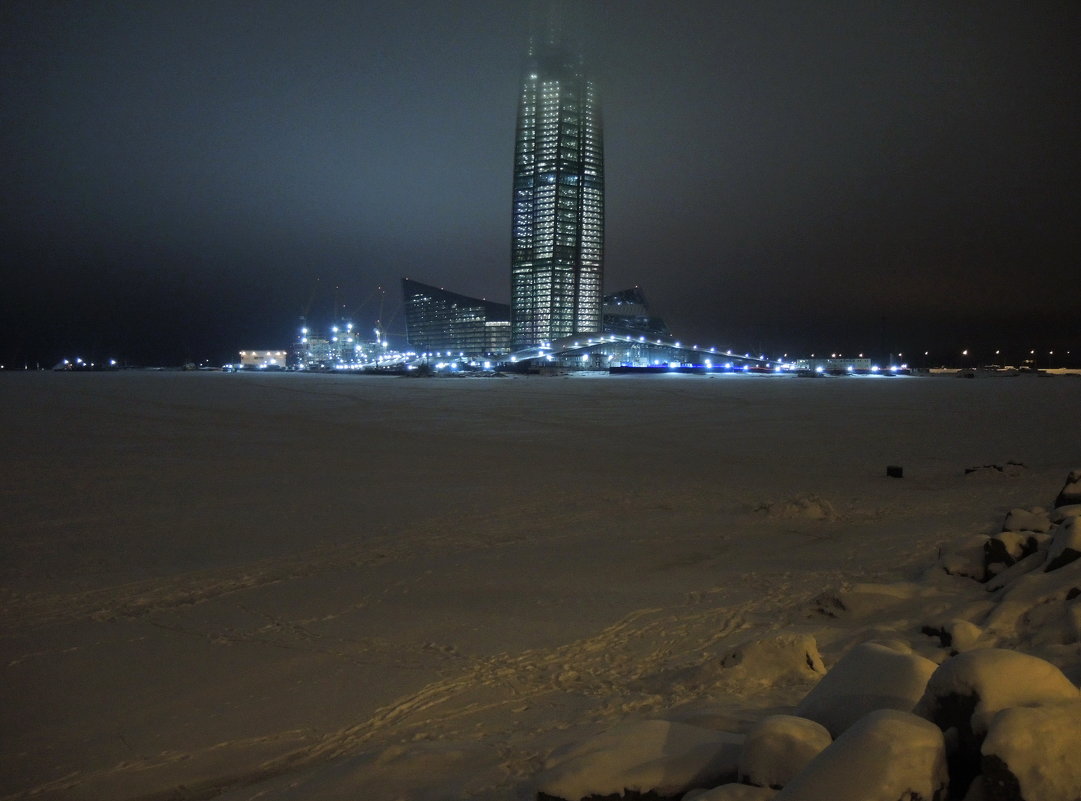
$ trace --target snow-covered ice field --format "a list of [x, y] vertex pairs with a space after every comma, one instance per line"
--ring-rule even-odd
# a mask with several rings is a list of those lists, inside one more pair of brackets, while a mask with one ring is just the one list
[[[970, 600], [925, 579], [942, 545], [997, 531], [1012, 507], [1049, 506], [1070, 469], [1081, 465], [1081, 378], [821, 378], [669, 375], [423, 379], [318, 375], [121, 372], [102, 374], [0, 373], [3, 478], [0, 595], [2, 606], [0, 799], [484, 799], [529, 799], [550, 755], [624, 722], [663, 718], [741, 734], [769, 713], [790, 712], [815, 682], [776, 657], [721, 665], [736, 646], [782, 634], [814, 636], [826, 667], [860, 641], [891, 636], [940, 662], [940, 642], [920, 631], [925, 606], [942, 613]], [[1020, 644], [1081, 682], [1079, 645], [1020, 637]], [[847, 594], [864, 599], [831, 616], [827, 601]], [[886, 465], [903, 466], [904, 479], [886, 478]], [[965, 474], [965, 467], [1023, 464]]]

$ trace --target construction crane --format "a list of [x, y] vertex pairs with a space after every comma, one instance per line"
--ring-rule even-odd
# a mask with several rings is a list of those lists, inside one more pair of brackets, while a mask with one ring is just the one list
[[380, 292], [380, 297], [379, 308], [374, 331], [376, 342], [385, 348], [386, 346], [385, 331], [382, 326], [383, 309], [385, 298], [385, 291], [382, 286], [378, 286], [376, 290]]

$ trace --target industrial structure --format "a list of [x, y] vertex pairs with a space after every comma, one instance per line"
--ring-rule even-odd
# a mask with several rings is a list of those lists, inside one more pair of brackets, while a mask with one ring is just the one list
[[373, 339], [366, 339], [361, 337], [352, 322], [341, 320], [324, 332], [302, 324], [290, 355], [289, 366], [295, 369], [308, 370], [336, 370], [357, 368], [362, 365], [375, 364], [382, 360], [388, 348], [388, 343], [378, 323], [373, 330]]

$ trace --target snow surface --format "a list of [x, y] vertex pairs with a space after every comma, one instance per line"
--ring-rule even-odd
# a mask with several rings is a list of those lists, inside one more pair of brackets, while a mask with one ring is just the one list
[[[2, 604], [0, 798], [119, 799], [181, 796], [243, 800], [354, 799], [526, 799], [552, 756], [635, 720], [666, 719], [742, 734], [769, 714], [790, 712], [822, 675], [811, 666], [793, 671], [798, 648], [748, 649], [751, 643], [815, 643], [827, 668], [862, 641], [898, 640], [937, 663], [950, 652], [925, 626], [966, 634], [970, 646], [1020, 647], [1057, 665], [1078, 682], [1077, 601], [1067, 603], [1081, 560], [1046, 574], [1038, 566], [999, 591], [942, 570], [936, 556], [967, 536], [997, 533], [1010, 510], [1047, 506], [1081, 459], [1074, 436], [1081, 381], [1074, 377], [973, 381], [933, 378], [802, 379], [741, 376], [652, 376], [455, 379], [196, 373], [25, 374], [0, 372], [3, 467], [0, 597]], [[739, 651], [772, 669], [770, 681], [724, 659]], [[966, 466], [1023, 463], [1014, 470], [964, 473]], [[1039, 636], [1027, 622], [1046, 613], [1054, 624]], [[903, 480], [884, 476], [891, 464], [904, 466]]]
[[590, 796], [618, 795], [628, 791], [643, 793], [652, 791], [665, 796], [680, 794], [694, 788], [718, 784], [722, 779], [734, 777], [744, 736], [666, 721], [649, 720], [623, 724], [579, 744], [550, 760], [537, 782], [537, 790], [553, 797], [576, 800]]
[[706, 790], [695, 790], [684, 795], [682, 801], [769, 801], [775, 797], [777, 791], [767, 787], [758, 787], [750, 785], [734, 783], [730, 783]]

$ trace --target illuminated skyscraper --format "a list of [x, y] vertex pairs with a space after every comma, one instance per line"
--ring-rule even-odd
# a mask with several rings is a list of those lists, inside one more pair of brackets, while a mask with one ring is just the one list
[[521, 349], [575, 333], [595, 332], [601, 330], [604, 229], [604, 178], [601, 116], [596, 88], [586, 74], [581, 53], [565, 45], [560, 23], [547, 25], [547, 33], [533, 36], [523, 78], [517, 118], [513, 191], [511, 338], [512, 349]]

